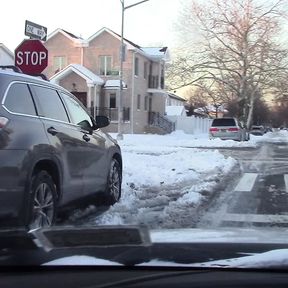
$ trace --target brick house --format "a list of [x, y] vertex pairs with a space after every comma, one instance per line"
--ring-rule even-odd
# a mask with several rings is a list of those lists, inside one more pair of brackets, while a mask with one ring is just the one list
[[[111, 123], [108, 132], [117, 132], [118, 122], [118, 113], [120, 56], [121, 36], [107, 28], [103, 28], [89, 38], [85, 40], [59, 28], [51, 33], [44, 44], [49, 52], [48, 66], [43, 72], [52, 81], [64, 87], [78, 97], [88, 109], [91, 109], [92, 114], [104, 114], [110, 117]], [[123, 96], [122, 100], [123, 112], [123, 133], [142, 133], [149, 132], [166, 133], [173, 131], [173, 124], [164, 115], [168, 94], [165, 90], [165, 65], [169, 58], [169, 52], [167, 47], [141, 47], [124, 38], [125, 52], [125, 60], [123, 64]]]

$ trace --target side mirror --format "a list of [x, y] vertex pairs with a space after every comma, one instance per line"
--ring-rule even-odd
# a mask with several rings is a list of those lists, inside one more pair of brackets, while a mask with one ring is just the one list
[[95, 127], [94, 128], [96, 129], [108, 126], [110, 123], [110, 119], [108, 117], [104, 116], [96, 116], [94, 122], [93, 120], [94, 124]]
[[89, 133], [92, 133], [93, 130], [90, 123], [86, 120], [84, 120], [79, 123], [78, 124], [81, 128], [87, 131], [89, 131]]

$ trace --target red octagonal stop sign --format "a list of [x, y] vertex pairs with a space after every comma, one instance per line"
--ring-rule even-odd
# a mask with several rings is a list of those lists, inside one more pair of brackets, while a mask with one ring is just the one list
[[24, 40], [15, 50], [15, 66], [19, 67], [22, 71], [23, 73], [30, 74], [38, 74], [40, 73], [47, 67], [48, 63], [48, 51], [41, 42], [40, 40], [30, 39], [28, 40]]

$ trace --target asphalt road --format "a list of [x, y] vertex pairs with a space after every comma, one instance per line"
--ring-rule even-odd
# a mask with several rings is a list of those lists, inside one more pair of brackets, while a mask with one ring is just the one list
[[256, 149], [235, 149], [231, 150], [227, 149], [220, 150], [224, 155], [232, 157], [239, 160], [241, 171], [240, 177], [232, 174], [230, 179], [235, 179], [232, 186], [221, 194], [218, 199], [213, 202], [198, 224], [198, 227], [248, 227], [252, 226], [277, 227], [288, 227], [288, 142], [264, 142]]

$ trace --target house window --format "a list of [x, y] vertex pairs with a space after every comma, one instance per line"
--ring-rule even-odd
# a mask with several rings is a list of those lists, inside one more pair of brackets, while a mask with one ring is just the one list
[[137, 110], [140, 110], [141, 108], [141, 96], [139, 93], [137, 96]]
[[53, 61], [53, 69], [56, 74], [58, 72], [67, 66], [67, 60], [65, 56], [54, 56]]
[[144, 101], [144, 108], [146, 112], [148, 109], [148, 96], [145, 96]]
[[116, 93], [110, 93], [110, 99], [109, 108], [116, 108], [117, 107], [116, 104]]
[[112, 74], [112, 56], [99, 56], [99, 70], [100, 75], [102, 75], [107, 76]]
[[139, 58], [136, 57], [135, 60], [135, 68], [134, 66], [135, 72], [135, 76], [138, 76], [139, 74]]
[[144, 62], [144, 79], [147, 79], [148, 69], [148, 63], [146, 62]]

